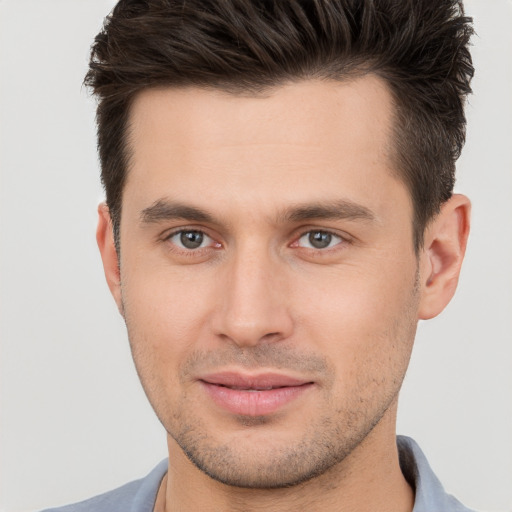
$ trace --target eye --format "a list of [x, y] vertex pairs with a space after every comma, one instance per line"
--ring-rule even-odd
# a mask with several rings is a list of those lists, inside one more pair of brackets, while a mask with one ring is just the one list
[[325, 249], [333, 247], [344, 241], [341, 237], [329, 232], [320, 230], [314, 230], [303, 234], [298, 240], [297, 244], [299, 247], [303, 247], [311, 249]]
[[213, 239], [201, 231], [195, 230], [181, 230], [170, 235], [168, 238], [169, 241], [181, 249], [192, 250], [198, 249], [210, 246], [212, 246], [214, 243]]

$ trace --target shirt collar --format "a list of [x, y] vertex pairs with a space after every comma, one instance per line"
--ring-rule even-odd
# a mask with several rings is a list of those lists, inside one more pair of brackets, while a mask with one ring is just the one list
[[446, 493], [441, 483], [432, 470], [425, 456], [415, 441], [409, 437], [403, 436], [397, 436], [397, 443], [399, 454], [400, 467], [406, 479], [415, 491], [415, 499], [413, 512], [430, 512], [434, 511], [453, 512], [472, 512], [452, 496]]

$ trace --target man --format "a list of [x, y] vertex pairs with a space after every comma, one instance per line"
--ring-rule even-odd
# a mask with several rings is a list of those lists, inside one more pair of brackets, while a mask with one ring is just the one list
[[94, 43], [87, 82], [98, 97], [98, 141], [107, 204], [100, 205], [97, 237], [108, 284], [127, 327], [134, 360], [146, 394], [168, 435], [169, 458], [144, 479], [63, 510], [204, 511], [256, 510], [467, 511], [443, 490], [414, 440], [395, 437], [396, 402], [411, 352], [418, 320], [432, 318], [442, 311], [455, 292], [469, 229], [469, 199], [453, 193], [454, 165], [464, 142], [464, 100], [473, 71], [467, 47], [472, 30], [459, 2], [303, 1], [251, 2], [247, 0], [120, 1]]

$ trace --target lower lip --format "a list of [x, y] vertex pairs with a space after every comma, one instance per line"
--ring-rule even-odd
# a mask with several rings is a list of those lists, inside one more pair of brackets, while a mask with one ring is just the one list
[[232, 413], [239, 415], [252, 416], [260, 416], [274, 413], [287, 404], [298, 398], [314, 385], [310, 383], [297, 386], [290, 386], [258, 391], [237, 390], [203, 381], [201, 381], [203, 387], [216, 404]]

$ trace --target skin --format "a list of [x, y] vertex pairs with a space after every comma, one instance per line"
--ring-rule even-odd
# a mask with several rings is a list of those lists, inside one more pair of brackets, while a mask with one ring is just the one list
[[[304, 81], [282, 86], [256, 98], [207, 89], [161, 89], [144, 91], [136, 98], [131, 111], [131, 166], [123, 194], [120, 260], [115, 250], [108, 208], [101, 204], [97, 237], [109, 286], [126, 323], [134, 360], [145, 391], [168, 434], [169, 472], [161, 487], [155, 510], [179, 511], [279, 510], [411, 511], [414, 494], [400, 472], [395, 439], [397, 396], [409, 361], [418, 319], [429, 319], [443, 310], [455, 291], [469, 228], [469, 201], [463, 196], [452, 196], [426, 230], [424, 248], [416, 255], [413, 248], [412, 223], [413, 210], [408, 190], [395, 174], [391, 134], [393, 109], [390, 93], [381, 80], [371, 75], [348, 82]], [[270, 371], [312, 383], [301, 395], [268, 415], [235, 415], [214, 403], [200, 382], [205, 374], [227, 370], [252, 375]], [[181, 233], [202, 232], [204, 241], [197, 250], [183, 247]], [[327, 247], [311, 246], [311, 232], [328, 239]]]

